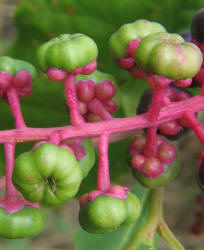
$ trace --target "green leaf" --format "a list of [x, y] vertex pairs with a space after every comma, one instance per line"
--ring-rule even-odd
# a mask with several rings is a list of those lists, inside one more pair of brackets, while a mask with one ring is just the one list
[[149, 205], [149, 194], [150, 196], [149, 190], [144, 188], [140, 185], [139, 184], [131, 191], [133, 192], [137, 195], [141, 202], [142, 208], [142, 213], [139, 219], [136, 223], [133, 224], [128, 226], [124, 226], [113, 232], [105, 234], [97, 235], [92, 234], [88, 233], [81, 229], [78, 230], [73, 239], [74, 245], [75, 245], [75, 249], [80, 250], [92, 249], [93, 250], [102, 250], [106, 249], [117, 250], [124, 250], [128, 245], [137, 229], [138, 229], [143, 225], [145, 224], [148, 215]]

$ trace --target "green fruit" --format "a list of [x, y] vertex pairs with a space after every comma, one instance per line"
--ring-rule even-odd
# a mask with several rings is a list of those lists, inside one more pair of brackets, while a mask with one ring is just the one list
[[164, 32], [166, 31], [164, 27], [160, 24], [155, 22], [151, 22], [147, 20], [143, 19], [141, 19], [131, 23], [125, 24], [120, 27], [118, 31], [113, 34], [110, 38], [110, 47], [114, 57], [117, 58], [123, 58], [125, 53], [128, 46], [133, 40], [140, 39], [148, 35], [153, 34], [159, 32]]
[[106, 233], [112, 231], [120, 226], [125, 219], [127, 215], [127, 211], [125, 202], [122, 200], [114, 197], [108, 196], [98, 196], [98, 197], [88, 203], [80, 208], [79, 217], [79, 221], [82, 228], [86, 231], [92, 233], [99, 234]]
[[64, 34], [52, 39], [40, 46], [37, 52], [38, 62], [40, 67], [42, 71], [47, 72], [50, 67], [52, 67], [70, 72], [74, 71], [78, 67], [83, 67], [97, 59], [98, 51], [97, 46], [93, 40], [87, 36], [79, 33], [74, 34]]
[[164, 172], [158, 177], [154, 178], [148, 178], [145, 176], [139, 171], [133, 171], [133, 174], [135, 177], [144, 187], [149, 188], [155, 188], [168, 185], [169, 184], [172, 182], [178, 173], [180, 169], [180, 160], [178, 156], [175, 161], [169, 165], [167, 165], [166, 163]]
[[82, 180], [82, 172], [78, 163], [73, 153], [66, 149], [50, 144], [46, 143], [42, 144], [33, 151], [24, 153], [17, 157], [13, 173], [13, 182], [17, 189], [21, 192], [25, 199], [34, 202], [38, 202], [46, 206], [55, 206], [60, 204], [75, 196], [79, 188], [80, 184]]
[[139, 199], [138, 200], [137, 196], [130, 192], [128, 192], [127, 197], [125, 200], [126, 207], [127, 211], [126, 219], [123, 221], [122, 225], [128, 225], [134, 223], [139, 217], [141, 210], [141, 205]]
[[13, 58], [7, 56], [3, 56], [1, 57], [0, 58], [0, 72], [6, 72], [12, 75], [16, 75], [19, 72], [23, 70], [28, 70], [31, 75], [33, 80], [36, 76], [36, 71], [34, 67], [34, 66], [29, 63], [22, 60], [13, 59]]
[[23, 238], [38, 235], [36, 234], [40, 233], [43, 228], [44, 224], [44, 216], [41, 210], [41, 209], [36, 208], [28, 206], [25, 206], [24, 208], [18, 211], [12, 213], [8, 213], [2, 208], [0, 208], [0, 236], [11, 239], [19, 238]]
[[82, 145], [86, 153], [86, 154], [83, 158], [78, 161], [79, 163], [79, 165], [82, 171], [83, 177], [84, 178], [86, 177], [93, 166], [95, 162], [95, 151], [92, 143], [90, 139], [84, 139], [82, 143]]
[[141, 40], [137, 48], [135, 55], [135, 61], [138, 66], [142, 68], [145, 72], [149, 72], [156, 75], [161, 75], [173, 79], [177, 80], [186, 79], [193, 77], [199, 70], [201, 66], [203, 60], [202, 55], [198, 47], [191, 43], [185, 42], [183, 38], [176, 34], [171, 34], [162, 32], [147, 36]]

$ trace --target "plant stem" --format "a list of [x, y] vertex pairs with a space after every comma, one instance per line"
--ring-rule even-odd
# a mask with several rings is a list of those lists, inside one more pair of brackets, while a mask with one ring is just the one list
[[185, 250], [185, 249], [176, 238], [164, 220], [161, 220], [158, 226], [158, 232], [160, 235], [172, 249], [177, 250]]
[[197, 136], [202, 145], [204, 145], [204, 128], [199, 122], [196, 117], [194, 113], [190, 111], [186, 111], [184, 114], [183, 119], [184, 117], [184, 119], [188, 124]]
[[65, 78], [64, 84], [64, 88], [68, 105], [69, 108], [71, 121], [72, 125], [78, 127], [78, 128], [83, 126], [85, 122], [79, 112], [78, 105], [78, 101], [76, 93], [76, 76], [71, 74], [67, 74], [69, 75]]
[[7, 96], [8, 102], [12, 112], [13, 116], [15, 120], [15, 127], [17, 128], [21, 128], [26, 127], [26, 125], [24, 121], [21, 109], [18, 95], [16, 89], [12, 87], [10, 87], [7, 91]]
[[[162, 86], [158, 83], [153, 81], [152, 77], [147, 77], [148, 83], [149, 81], [151, 88], [152, 86], [153, 95], [151, 104], [148, 110], [148, 116], [149, 120], [153, 122], [157, 121], [160, 111], [164, 104], [164, 100], [166, 95], [166, 91], [168, 87], [168, 85], [164, 85]], [[156, 137], [158, 126], [155, 126], [147, 129], [146, 142], [146, 143], [144, 151], [145, 156], [149, 157], [157, 155], [156, 154], [157, 148], [155, 147], [156, 143]]]
[[9, 143], [4, 145], [5, 152], [6, 164], [6, 175], [5, 173], [6, 178], [5, 180], [6, 192], [5, 196], [6, 200], [15, 199], [17, 196], [18, 198], [18, 193], [12, 182], [12, 174], [14, 165], [15, 153], [15, 144], [9, 144]]
[[50, 136], [57, 131], [60, 135], [62, 140], [76, 138], [81, 138], [96, 137], [108, 131], [109, 134], [113, 134], [128, 131], [156, 126], [164, 122], [181, 118], [186, 111], [191, 110], [195, 112], [200, 111], [204, 109], [204, 96], [199, 95], [183, 101], [172, 103], [169, 105], [162, 108], [159, 115], [157, 122], [150, 122], [146, 114], [125, 118], [113, 118], [110, 120], [94, 123], [84, 123], [84, 126], [79, 129], [73, 126], [69, 126], [50, 128], [29, 128], [27, 127], [19, 129], [0, 131], [0, 143], [26, 142], [33, 141], [45, 140], [49, 140]]
[[100, 100], [96, 99], [94, 99], [90, 102], [89, 102], [88, 106], [89, 110], [98, 115], [103, 119], [101, 120], [107, 120], [112, 119], [112, 117], [110, 113], [105, 109]]
[[102, 134], [99, 138], [99, 147], [98, 145], [99, 151], [99, 159], [98, 168], [97, 185], [97, 189], [105, 192], [109, 190], [110, 186], [110, 182], [109, 167], [108, 153], [109, 135], [107, 134]]
[[144, 226], [140, 227], [136, 232], [134, 235], [132, 240], [126, 249], [127, 250], [135, 250], [137, 246], [141, 243], [153, 246], [154, 234], [159, 222], [162, 218], [163, 196], [164, 189], [162, 188], [157, 188], [159, 189], [154, 189], [151, 191], [150, 202], [149, 212], [147, 220]]

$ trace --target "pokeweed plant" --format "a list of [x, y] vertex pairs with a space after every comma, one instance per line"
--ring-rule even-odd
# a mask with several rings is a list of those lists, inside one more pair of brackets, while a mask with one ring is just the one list
[[[180, 166], [178, 150], [174, 144], [167, 139], [169, 135], [182, 135], [181, 131], [185, 126], [194, 131], [200, 141], [204, 146], [204, 129], [197, 119], [196, 113], [204, 109], [203, 46], [203, 40], [198, 31], [203, 29], [204, 25], [203, 19], [204, 13], [203, 8], [193, 19], [191, 30], [192, 39], [188, 43], [179, 34], [171, 34], [160, 24], [143, 19], [123, 25], [110, 38], [109, 44], [114, 60], [134, 78], [147, 80], [151, 89], [150, 100], [146, 100], [148, 105], [139, 115], [123, 118], [115, 118], [111, 115], [117, 110], [117, 83], [111, 75], [96, 70], [98, 50], [94, 40], [83, 34], [64, 34], [52, 39], [40, 46], [37, 52], [37, 56], [40, 69], [54, 82], [63, 82], [66, 99], [69, 110], [71, 125], [51, 128], [29, 128], [24, 122], [19, 99], [28, 96], [32, 90], [32, 82], [36, 75], [35, 68], [27, 62], [5, 56], [0, 58], [0, 97], [10, 106], [15, 122], [15, 130], [0, 131], [0, 143], [4, 144], [5, 160], [5, 195], [0, 201], [0, 222], [1, 226], [0, 236], [7, 238], [22, 238], [36, 235], [43, 229], [44, 219], [42, 211], [43, 207], [55, 207], [72, 198], [76, 195], [83, 179], [87, 177], [95, 161], [94, 146], [89, 138], [97, 138], [98, 158], [97, 181], [96, 189], [82, 195], [79, 200], [80, 205], [79, 222], [84, 231], [88, 231], [87, 238], [92, 234], [99, 234], [108, 235], [118, 231], [120, 235], [131, 229], [131, 237], [119, 249], [157, 249], [155, 237], [157, 232], [172, 249], [184, 249], [168, 227], [163, 217], [163, 197], [164, 187], [173, 181], [179, 170]], [[120, 140], [126, 136], [126, 131], [132, 131], [132, 138], [129, 148], [129, 159], [132, 172], [137, 181], [146, 188], [141, 190], [140, 185], [134, 193], [127, 187], [119, 185], [111, 185], [109, 169], [108, 147], [112, 140]], [[22, 154], [15, 159], [15, 147], [19, 142], [37, 142], [30, 151]], [[190, 86], [195, 80], [201, 88], [201, 93], [193, 97], [182, 89]], [[199, 184], [203, 189], [203, 163], [204, 155], [202, 151], [198, 163]], [[145, 195], [149, 200], [149, 206], [143, 206]], [[80, 249], [77, 235], [74, 240], [76, 247]], [[134, 135], [135, 131], [145, 129], [144, 133]], [[113, 249], [109, 244], [109, 249]]]

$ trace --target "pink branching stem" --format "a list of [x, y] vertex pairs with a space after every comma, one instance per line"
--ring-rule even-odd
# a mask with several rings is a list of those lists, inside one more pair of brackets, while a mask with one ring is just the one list
[[26, 127], [21, 110], [19, 99], [16, 89], [12, 87], [10, 87], [7, 91], [7, 96], [8, 102], [12, 112], [13, 116], [15, 120], [15, 127], [17, 128], [21, 128]]
[[104, 192], [108, 191], [110, 187], [110, 183], [109, 166], [108, 153], [109, 135], [107, 134], [101, 134], [99, 138], [99, 147], [98, 145], [99, 151], [99, 159], [98, 168], [97, 185], [97, 189]]
[[[148, 113], [148, 117], [151, 122], [157, 121], [160, 111], [162, 107], [165, 103], [164, 102], [168, 85], [162, 85], [164, 86], [159, 85], [159, 83], [153, 81], [152, 77], [150, 76], [151, 77], [147, 77], [147, 79], [152, 89], [153, 93], [152, 102], [149, 108]], [[156, 147], [153, 145], [156, 145], [156, 134], [158, 127], [159, 126], [155, 126], [147, 129], [146, 140], [146, 144], [144, 152], [147, 157], [155, 156], [157, 152], [156, 151]]]
[[64, 84], [64, 88], [66, 96], [66, 98], [70, 112], [70, 116], [72, 125], [79, 128], [82, 127], [83, 127], [84, 123], [85, 123], [83, 118], [82, 117], [79, 112], [78, 105], [78, 101], [76, 93], [76, 76], [71, 74], [67, 74], [69, 75], [65, 78]]
[[51, 135], [49, 140], [50, 142], [51, 143], [55, 145], [58, 145], [61, 139], [60, 136], [60, 135], [57, 131], [55, 132]]
[[71, 125], [62, 127], [46, 128], [28, 128], [28, 127], [17, 129], [10, 130], [0, 131], [0, 143], [10, 143], [25, 142], [38, 141], [43, 140], [48, 141], [50, 137], [53, 133], [57, 131], [60, 135], [62, 140], [77, 138], [90, 138], [99, 136], [107, 132], [107, 130], [109, 134], [121, 133], [119, 132], [129, 131], [146, 128], [157, 126], [161, 123], [177, 119], [182, 118], [185, 112], [192, 109], [194, 113], [204, 110], [204, 96], [199, 95], [182, 101], [176, 102], [172, 102], [170, 105], [162, 107], [157, 120], [153, 122], [149, 121], [148, 117], [148, 113], [131, 117], [123, 118], [113, 118], [110, 120], [100, 122], [92, 123], [85, 123], [84, 126], [79, 129]]
[[108, 120], [113, 118], [112, 117], [110, 113], [106, 110], [100, 100], [96, 99], [94, 99], [90, 102], [89, 102], [88, 106], [89, 110], [98, 115], [104, 120]]
[[197, 136], [202, 145], [204, 145], [204, 128], [199, 122], [196, 117], [194, 112], [190, 111], [187, 111], [185, 112], [183, 117], [188, 124]]
[[6, 184], [6, 192], [5, 196], [6, 200], [11, 200], [16, 198], [17, 196], [18, 198], [18, 193], [12, 182], [12, 174], [14, 165], [15, 151], [15, 144], [12, 144], [8, 143], [4, 145], [6, 161], [6, 171], [5, 169], [6, 175], [5, 174], [6, 178], [5, 180]]

